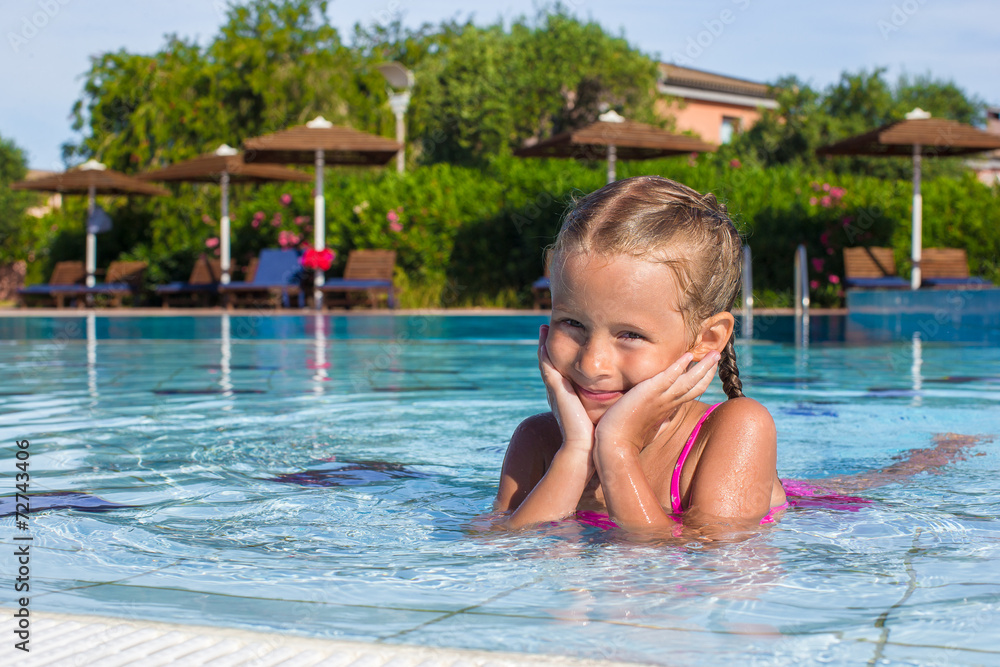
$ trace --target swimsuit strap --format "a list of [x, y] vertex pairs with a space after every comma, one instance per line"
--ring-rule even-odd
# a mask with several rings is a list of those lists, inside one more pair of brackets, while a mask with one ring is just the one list
[[672, 513], [676, 515], [680, 514], [683, 510], [680, 499], [680, 477], [683, 466], [690, 452], [702, 425], [707, 418], [721, 403], [717, 403], [709, 408], [699, 419], [684, 447], [676, 463], [672, 474], [670, 490], [671, 504]]

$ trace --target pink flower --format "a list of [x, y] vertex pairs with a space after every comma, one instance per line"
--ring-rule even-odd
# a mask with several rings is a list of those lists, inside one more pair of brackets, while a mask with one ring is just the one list
[[832, 274], [828, 276], [828, 278], [829, 282], [833, 284], [839, 284], [840, 280], [839, 276]]
[[294, 223], [299, 226], [310, 221], [311, 217], [307, 215], [299, 216], [294, 218]]
[[258, 228], [260, 224], [260, 220], [256, 218], [254, 218], [251, 223], [253, 228]]
[[844, 217], [842, 220], [842, 224], [844, 228], [845, 228], [849, 227], [852, 221], [852, 218], [848, 216], [849, 217]]
[[827, 192], [829, 192], [831, 187], [828, 183], [824, 183], [822, 187], [823, 190]]
[[817, 191], [821, 188], [818, 182], [814, 181], [810, 183], [810, 187], [815, 191]]
[[822, 197], [821, 202], [822, 206], [826, 208], [828, 208], [832, 205], [831, 197], [827, 195], [827, 196]]
[[280, 201], [282, 205], [287, 206], [292, 202], [292, 198], [290, 194], [285, 193], [280, 196]]
[[823, 232], [820, 236], [820, 240], [821, 244], [825, 247], [829, 245], [829, 232]]
[[846, 190], [843, 188], [835, 187], [830, 189], [830, 195], [834, 198], [839, 200], [841, 198], [846, 194]]
[[394, 232], [401, 232], [403, 229], [403, 225], [397, 221], [389, 222], [389, 229]]
[[737, 159], [732, 159], [729, 164], [730, 168], [738, 169], [742, 166], [739, 160]]
[[261, 211], [258, 211], [254, 214], [253, 219], [259, 221], [264, 219], [265, 217], [265, 213]]
[[818, 280], [811, 280], [809, 284], [810, 284], [810, 288], [814, 290], [819, 288], [819, 284]]
[[317, 250], [307, 245], [305, 251], [300, 259], [300, 263], [304, 268], [312, 270], [320, 270], [325, 271], [329, 269], [337, 254], [328, 248], [321, 250]]
[[209, 237], [205, 242], [205, 246], [210, 249], [215, 248], [219, 246], [220, 240], [218, 237]]
[[399, 219], [398, 213], [394, 210], [390, 210], [387, 214], [386, 219], [391, 223], [397, 223]]
[[279, 213], [275, 213], [271, 221], [272, 226], [279, 227], [282, 223], [282, 215]]
[[825, 262], [825, 260], [821, 258], [812, 258], [811, 261], [813, 268], [816, 272], [822, 272]]
[[818, 201], [816, 197], [811, 197], [809, 200], [809, 204], [812, 206], [814, 206], [816, 205]]
[[214, 222], [210, 216], [206, 214], [201, 217], [203, 218], [202, 219], [203, 223], [210, 225], [214, 224]]

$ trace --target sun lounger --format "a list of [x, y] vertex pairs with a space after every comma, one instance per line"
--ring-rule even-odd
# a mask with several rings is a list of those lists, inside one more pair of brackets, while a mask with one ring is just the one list
[[359, 302], [351, 297], [358, 293], [364, 293], [370, 306], [376, 308], [380, 294], [386, 294], [388, 308], [395, 308], [396, 304], [394, 292], [393, 277], [395, 266], [396, 252], [392, 250], [381, 250], [377, 249], [361, 250], [355, 249], [349, 253], [343, 277], [326, 280], [321, 289], [324, 296], [324, 305], [329, 306], [340, 305], [349, 307]]
[[902, 289], [910, 287], [909, 282], [897, 275], [894, 257], [892, 248], [878, 247], [852, 247], [844, 249], [845, 285], [850, 288], [869, 288]]
[[91, 287], [77, 285], [59, 290], [67, 297], [75, 297], [77, 307], [82, 308], [86, 305], [98, 305], [104, 301], [103, 296], [111, 299], [106, 303], [112, 307], [121, 307], [124, 296], [133, 296], [133, 302], [139, 298], [143, 285], [143, 277], [148, 264], [143, 261], [115, 261], [110, 264], [106, 273], [105, 282], [98, 283]]
[[163, 309], [169, 308], [172, 301], [176, 306], [178, 301], [189, 303], [196, 306], [201, 305], [207, 305], [212, 297], [218, 294], [218, 288], [221, 275], [221, 262], [217, 259], [210, 259], [202, 253], [196, 261], [187, 282], [175, 282], [161, 285], [156, 288], [156, 294], [161, 297]]
[[250, 280], [219, 285], [219, 291], [228, 309], [238, 305], [255, 305], [273, 307], [290, 307], [292, 296], [297, 298], [297, 306], [302, 307], [302, 294], [300, 282], [301, 268], [299, 261], [300, 253], [296, 250], [266, 249], [261, 251], [253, 276]]
[[538, 279], [533, 283], [531, 288], [534, 301], [534, 307], [536, 310], [541, 309], [547, 309], [551, 308], [551, 298], [549, 268], [552, 253], [551, 249], [546, 251], [544, 272], [543, 276]]
[[63, 261], [56, 264], [48, 283], [23, 287], [18, 290], [18, 301], [21, 306], [27, 306], [29, 301], [52, 301], [57, 308], [64, 308], [67, 294], [71, 296], [75, 293], [75, 288], [85, 281], [86, 273], [84, 263], [80, 261]]
[[972, 288], [991, 287], [992, 283], [980, 277], [970, 277], [968, 261], [966, 250], [961, 248], [926, 248], [922, 250], [921, 264], [922, 284], [929, 287], [957, 287]]

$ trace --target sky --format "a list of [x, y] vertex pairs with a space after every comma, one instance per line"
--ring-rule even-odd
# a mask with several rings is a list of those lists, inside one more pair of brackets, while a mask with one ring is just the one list
[[[563, 4], [578, 17], [596, 21], [613, 34], [624, 36], [633, 46], [664, 61], [760, 82], [771, 82], [790, 73], [820, 90], [837, 81], [842, 73], [886, 67], [891, 82], [903, 73], [953, 81], [967, 93], [993, 105], [1000, 105], [1000, 3], [981, 0], [843, 0], [839, 2], [804, 2], [800, 0], [724, 0], [639, 2], [631, 0], [564, 0]], [[224, 21], [227, 0], [4, 0], [0, 5], [0, 136], [27, 151], [30, 168], [62, 170], [61, 144], [80, 138], [72, 129], [69, 114], [82, 89], [83, 76], [93, 55], [121, 49], [138, 54], [153, 54], [165, 44], [164, 35], [175, 33], [207, 44]], [[355, 24], [385, 23], [395, 14], [412, 27], [454, 18], [485, 24], [536, 14], [539, 0], [501, 0], [483, 5], [455, 0], [331, 0], [327, 16], [347, 42]]]

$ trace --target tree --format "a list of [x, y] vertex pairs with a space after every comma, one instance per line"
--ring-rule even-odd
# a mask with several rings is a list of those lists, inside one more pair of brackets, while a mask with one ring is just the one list
[[11, 183], [24, 179], [27, 172], [27, 160], [23, 151], [13, 141], [0, 136], [0, 264], [5, 264], [11, 261], [28, 258], [35, 245], [32, 241], [33, 237], [24, 211], [39, 197], [33, 193], [13, 190], [9, 187]]

